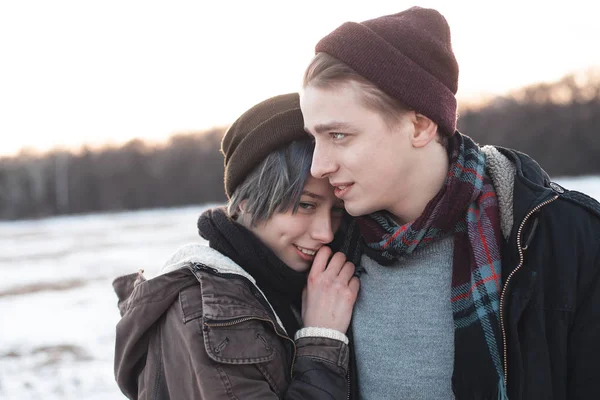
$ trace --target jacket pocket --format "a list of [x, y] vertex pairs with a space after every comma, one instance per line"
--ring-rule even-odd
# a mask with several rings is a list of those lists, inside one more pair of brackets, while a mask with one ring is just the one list
[[267, 333], [263, 322], [250, 317], [245, 318], [240, 318], [230, 321], [215, 321], [205, 320], [203, 324], [203, 334], [206, 350], [211, 359], [220, 363], [231, 364], [252, 364], [272, 361], [276, 355], [275, 345], [277, 340]]
[[[286, 356], [282, 339], [269, 327], [269, 323], [255, 317], [243, 317], [232, 320], [224, 321], [217, 321], [204, 319], [202, 328], [206, 352], [212, 360], [218, 363], [229, 365], [222, 370], [232, 372], [232, 369], [237, 369], [236, 375], [241, 374], [250, 380], [259, 379], [266, 381], [274, 393], [282, 394], [288, 384], [290, 366]], [[238, 364], [238, 368], [233, 366]]]

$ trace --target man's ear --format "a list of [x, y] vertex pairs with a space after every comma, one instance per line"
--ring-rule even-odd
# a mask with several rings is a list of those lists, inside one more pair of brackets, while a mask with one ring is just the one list
[[413, 146], [417, 148], [421, 148], [427, 146], [431, 141], [435, 139], [438, 133], [438, 125], [430, 119], [422, 114], [415, 113], [413, 119], [414, 129], [413, 133], [411, 137], [411, 142]]
[[245, 199], [241, 201], [238, 206], [240, 212], [243, 213], [245, 212], [246, 207], [247, 203], [247, 199]]

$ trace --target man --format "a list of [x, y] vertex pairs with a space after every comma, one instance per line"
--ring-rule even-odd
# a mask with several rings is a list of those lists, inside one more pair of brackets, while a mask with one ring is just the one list
[[301, 102], [306, 131], [315, 138], [315, 149], [311, 171], [315, 178], [327, 177], [350, 214], [356, 217], [366, 247], [361, 260], [361, 290], [352, 322], [360, 395], [364, 399], [406, 398], [415, 399], [600, 399], [600, 204], [583, 194], [567, 190], [554, 183], [532, 158], [517, 151], [490, 146], [480, 147], [456, 129], [456, 98], [459, 68], [452, 51], [450, 29], [444, 17], [436, 10], [414, 7], [399, 13], [357, 23], [347, 22], [323, 38], [316, 46], [316, 55], [306, 71]]

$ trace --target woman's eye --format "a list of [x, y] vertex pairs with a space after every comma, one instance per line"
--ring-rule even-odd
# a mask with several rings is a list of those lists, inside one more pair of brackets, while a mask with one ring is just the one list
[[304, 202], [300, 202], [299, 204], [299, 208], [301, 208], [305, 210], [311, 210], [315, 208], [315, 206], [313, 204]]
[[331, 137], [336, 140], [340, 140], [345, 138], [346, 136], [346, 134], [336, 132], [332, 132], [334, 133], [331, 133]]

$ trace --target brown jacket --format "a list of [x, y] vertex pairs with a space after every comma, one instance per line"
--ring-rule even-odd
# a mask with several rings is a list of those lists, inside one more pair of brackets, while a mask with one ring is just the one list
[[322, 337], [304, 337], [295, 342], [287, 334], [273, 310], [251, 276], [229, 259], [206, 246], [192, 245], [181, 251], [171, 260], [165, 273], [147, 281], [141, 273], [124, 276], [116, 279], [113, 285], [118, 296], [122, 318], [117, 325], [115, 357], [115, 376], [120, 389], [129, 399], [346, 399], [348, 395], [347, 373], [349, 354], [348, 346], [340, 341]]

